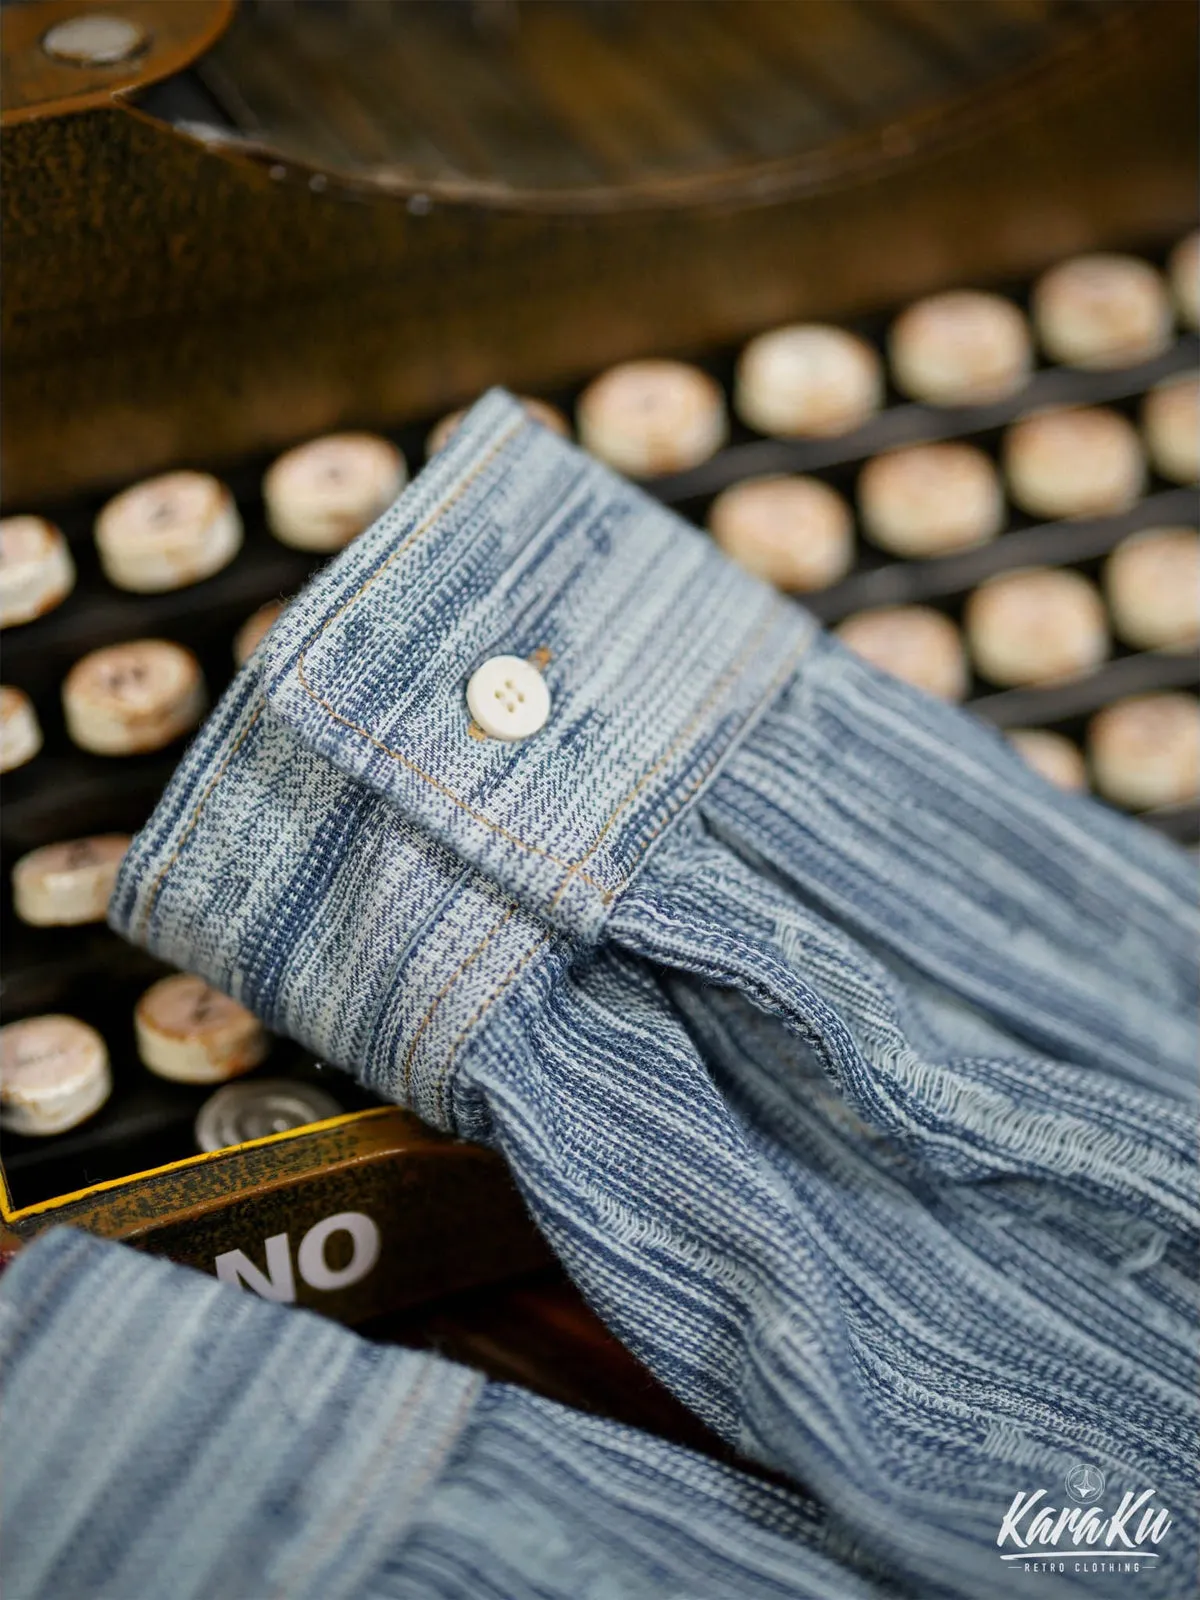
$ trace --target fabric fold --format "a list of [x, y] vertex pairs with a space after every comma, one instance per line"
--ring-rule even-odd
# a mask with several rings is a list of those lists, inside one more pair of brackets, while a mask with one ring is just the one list
[[428, 1355], [369, 1343], [313, 1314], [265, 1303], [183, 1268], [65, 1230], [54, 1230], [20, 1253], [0, 1281], [0, 1409], [6, 1450], [0, 1489], [0, 1583], [10, 1600], [484, 1600], [819, 1600], [832, 1593], [856, 1600], [881, 1592], [853, 1569], [821, 1509], [805, 1497], [618, 1424], [578, 1414]]

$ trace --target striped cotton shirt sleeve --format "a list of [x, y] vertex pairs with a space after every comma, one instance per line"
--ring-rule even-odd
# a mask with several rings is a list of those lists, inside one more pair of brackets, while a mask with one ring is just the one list
[[[1034, 1562], [1071, 1551], [1060, 1581], [1086, 1590], [1089, 1529], [1108, 1558], [1125, 1559], [1124, 1497], [1163, 1512], [1161, 1542], [1137, 1557], [1142, 1593], [1187, 1594], [1195, 1555], [1195, 915], [1182, 852], [1088, 800], [1056, 794], [980, 724], [872, 671], [680, 521], [493, 394], [393, 508], [301, 594], [235, 682], [127, 858], [111, 911], [115, 926], [175, 964], [203, 973], [264, 1017], [435, 1124], [503, 1151], [533, 1215], [590, 1303], [667, 1385], [734, 1446], [813, 1491], [848, 1549], [920, 1593], [1009, 1594]], [[519, 741], [491, 737], [471, 721], [464, 689], [479, 665], [500, 656], [535, 663], [550, 697], [545, 727]], [[1085, 1529], [1065, 1483], [1106, 1484]]]
[[375, 1345], [313, 1314], [254, 1299], [182, 1267], [60, 1228], [25, 1249], [0, 1279], [0, 1417], [6, 1449], [0, 1492], [0, 1586], [6, 1600], [456, 1600], [819, 1600], [830, 1594], [864, 1600], [876, 1590], [846, 1564], [840, 1538], [816, 1501], [617, 1424], [598, 1421], [422, 1353]]

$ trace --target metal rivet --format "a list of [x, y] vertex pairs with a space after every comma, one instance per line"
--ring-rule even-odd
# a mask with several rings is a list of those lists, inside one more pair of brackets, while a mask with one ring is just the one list
[[79, 16], [55, 25], [43, 36], [42, 47], [49, 56], [74, 65], [92, 66], [116, 64], [127, 60], [144, 47], [148, 37], [143, 27], [125, 18], [103, 14]]

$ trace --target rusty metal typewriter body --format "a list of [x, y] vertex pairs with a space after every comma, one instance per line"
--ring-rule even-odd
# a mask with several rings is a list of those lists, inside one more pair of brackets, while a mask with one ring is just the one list
[[[368, 1215], [382, 1243], [374, 1270], [330, 1287], [293, 1275], [296, 1298], [352, 1321], [544, 1266], [547, 1258], [502, 1167], [490, 1154], [434, 1134], [278, 1041], [266, 1070], [326, 1081], [346, 1113], [321, 1124], [201, 1156], [190, 1140], [200, 1092], [154, 1079], [136, 1061], [130, 1019], [134, 999], [163, 969], [101, 928], [30, 930], [15, 920], [8, 881], [13, 859], [42, 843], [142, 823], [180, 752], [107, 759], [72, 747], [57, 704], [62, 677], [84, 651], [132, 637], [166, 636], [195, 650], [214, 695], [232, 674], [232, 634], [258, 604], [296, 591], [315, 563], [271, 539], [262, 520], [261, 472], [279, 449], [348, 424], [387, 432], [418, 466], [430, 422], [494, 381], [571, 406], [582, 383], [604, 364], [643, 353], [686, 355], [728, 385], [739, 340], [792, 318], [839, 320], [879, 343], [892, 311], [921, 292], [968, 283], [1025, 296], [1033, 273], [1072, 252], [1109, 245], [1157, 255], [1195, 223], [1195, 9], [1180, 4], [1058, 0], [702, 0], [698, 3], [318, 0], [115, 0], [99, 9], [134, 22], [140, 41], [130, 60], [80, 67], [45, 53], [46, 30], [87, 7], [50, 0], [3, 10], [4, 510], [45, 514], [66, 532], [80, 576], [58, 610], [4, 636], [4, 678], [32, 696], [46, 729], [43, 753], [6, 779], [3, 812], [5, 1019], [62, 1010], [94, 1022], [109, 1042], [117, 1088], [103, 1113], [55, 1141], [4, 1141], [3, 1239], [10, 1246], [65, 1220], [211, 1270], [224, 1254], [269, 1273], [268, 1240], [295, 1258], [306, 1235], [342, 1215]], [[863, 459], [900, 442], [967, 435], [992, 452], [1004, 424], [1037, 403], [1101, 400], [1131, 411], [1152, 382], [1197, 365], [1196, 338], [1185, 334], [1150, 364], [1101, 374], [1040, 369], [1020, 396], [967, 414], [901, 402], [838, 440], [778, 442], [737, 426], [728, 446], [701, 467], [647, 487], [697, 521], [720, 488], [763, 471], [816, 472], [844, 488]], [[105, 583], [90, 538], [95, 513], [112, 489], [171, 466], [212, 470], [232, 486], [247, 530], [243, 553], [216, 577], [163, 595], [135, 596]], [[986, 549], [914, 565], [865, 551], [849, 577], [808, 602], [830, 622], [863, 605], [918, 599], [952, 612], [988, 574], [1037, 559], [1089, 570], [1132, 528], [1196, 520], [1192, 491], [1156, 480], [1131, 513], [1047, 528], [1021, 518]], [[1088, 680], [1044, 690], [970, 693], [991, 720], [1072, 729], [1115, 695], [1194, 683], [1192, 659], [1124, 651]], [[1185, 840], [1196, 837], [1196, 810], [1184, 807], [1150, 820]]]

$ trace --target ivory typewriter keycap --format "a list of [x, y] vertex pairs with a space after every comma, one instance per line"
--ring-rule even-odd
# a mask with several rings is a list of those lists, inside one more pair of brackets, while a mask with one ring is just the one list
[[23, 765], [32, 759], [41, 748], [43, 736], [33, 704], [24, 692], [11, 686], [1, 686], [0, 691], [0, 772], [7, 772]]
[[288, 602], [284, 600], [270, 601], [257, 609], [242, 625], [235, 636], [233, 651], [236, 666], [243, 666], [283, 612]]
[[111, 1094], [112, 1082], [107, 1050], [103, 1038], [91, 1027], [70, 1015], [50, 1014], [11, 1023], [0, 1029], [0, 1126], [20, 1135], [39, 1137], [58, 1134], [78, 1125], [99, 1110]]
[[506, 741], [520, 741], [539, 731], [546, 724], [550, 709], [550, 696], [544, 679], [536, 667], [520, 657], [501, 655], [487, 660], [473, 673], [468, 683], [466, 696], [468, 708], [476, 724], [489, 736]]
[[715, 499], [709, 513], [709, 527], [720, 548], [743, 567], [786, 591], [807, 592], [822, 589], [846, 575], [853, 558], [853, 523], [849, 507], [840, 494], [817, 479], [799, 476], [776, 476], [747, 480], [726, 490]]
[[796, 324], [767, 332], [749, 341], [736, 364], [735, 409], [746, 424], [768, 435], [784, 437], [829, 437], [854, 431], [881, 407], [884, 389], [882, 364], [873, 348], [860, 338], [837, 327], [821, 324]]
[[1073, 518], [1115, 514], [1129, 508], [1141, 495], [1145, 479], [1145, 459], [1135, 428], [1122, 416], [1108, 408], [1047, 409], [1020, 420], [1008, 430], [1004, 443], [1005, 467], [1012, 497], [1024, 510], [1038, 517]]
[[[571, 431], [569, 421], [558, 408], [538, 398], [521, 395], [519, 399], [524, 410], [531, 419], [561, 437], [569, 438]], [[441, 418], [430, 431], [426, 441], [426, 458], [431, 458], [443, 449], [461, 424], [467, 413], [467, 408], [461, 408]]]
[[1083, 754], [1075, 744], [1064, 736], [1049, 730], [1013, 728], [1007, 731], [1007, 736], [1022, 758], [1037, 772], [1055, 786], [1066, 791], [1081, 791], [1087, 788], [1087, 773]]
[[1017, 306], [997, 295], [974, 291], [947, 291], [917, 301], [895, 320], [889, 334], [889, 354], [896, 385], [913, 398], [937, 405], [966, 405], [992, 402], [1018, 391], [1028, 380], [1032, 366], [1032, 343], [1025, 317]]
[[1154, 267], [1134, 257], [1115, 254], [1095, 254], [1075, 258], [1047, 271], [1034, 287], [1032, 305], [1041, 343], [1051, 359], [1093, 371], [1130, 365], [1151, 359], [1167, 347], [1172, 335], [1172, 310], [1164, 280]]
[[724, 444], [727, 434], [727, 419], [722, 391], [712, 378], [696, 367], [674, 360], [637, 360], [613, 367], [589, 384], [577, 404], [577, 425], [581, 443], [592, 453], [629, 477], [647, 477], [686, 470], [708, 459]]
[[1177, 245], [1171, 253], [1168, 264], [1169, 280], [1176, 307], [1181, 320], [1193, 330], [1200, 326], [1200, 230], [1190, 234]]
[[129, 835], [110, 834], [51, 844], [24, 855], [14, 865], [12, 875], [14, 905], [19, 918], [35, 926], [70, 926], [103, 921], [119, 868], [130, 843]]
[[1200, 536], [1194, 528], [1151, 528], [1140, 531], [1120, 543], [1107, 560], [1104, 573], [1104, 585], [1117, 636], [1136, 649], [1189, 650], [1200, 641]]
[[1200, 796], [1200, 703], [1192, 696], [1180, 693], [1163, 693], [1125, 698], [1107, 707], [1092, 718], [1088, 732], [1089, 755], [1096, 788], [1108, 799], [1134, 810], [1184, 803]]
[[1109, 636], [1103, 604], [1095, 587], [1083, 576], [1069, 569], [1027, 568], [1000, 575], [985, 582], [968, 597], [964, 617], [971, 654], [979, 672], [996, 684], [1007, 686], [1027, 685], [1069, 678], [1094, 670], [1109, 653]]
[[138, 999], [134, 1015], [138, 1053], [145, 1066], [158, 1075], [181, 1083], [219, 1083], [250, 1071], [264, 1059], [270, 1043], [263, 1025], [245, 1008], [195, 975], [174, 974], [155, 983]]
[[1193, 374], [1185, 374], [1158, 385], [1147, 394], [1143, 403], [1142, 422], [1152, 462], [1161, 475], [1175, 482], [1190, 484], [1200, 479], [1200, 381]]
[[998, 476], [988, 456], [973, 445], [954, 442], [912, 446], [883, 455], [868, 462], [859, 477], [858, 498], [864, 529], [879, 547], [904, 557], [929, 557], [979, 545], [994, 539], [1004, 525], [1005, 503]]
[[968, 679], [967, 665], [959, 631], [950, 619], [930, 608], [915, 605], [880, 608], [855, 614], [847, 619], [835, 630], [844, 644], [868, 662], [941, 699], [958, 702], [965, 695]]
[[387, 439], [366, 433], [347, 433], [321, 437], [286, 452], [268, 469], [263, 484], [267, 518], [272, 531], [281, 542], [295, 548], [321, 552], [339, 550], [373, 523], [396, 498], [407, 480], [407, 467], [402, 453]]
[[31, 622], [56, 606], [71, 592], [75, 582], [75, 567], [65, 540], [59, 529], [44, 519], [32, 516], [19, 516], [0, 520], [0, 628]]
[[62, 695], [67, 731], [74, 742], [82, 748], [100, 754], [119, 755], [157, 750], [196, 726], [204, 713], [206, 696], [199, 664], [191, 652], [174, 643], [154, 639], [134, 641], [97, 650], [78, 661], [64, 681]]
[[94, 529], [101, 565], [108, 579], [119, 588], [138, 593], [164, 592], [192, 585], [223, 569], [236, 556], [242, 545], [242, 526], [235, 502], [227, 487], [209, 474], [179, 470], [139, 483], [111, 499], [100, 512]]
[[282, 1079], [257, 1079], [242, 1083], [230, 1084], [216, 1091], [201, 1108], [195, 1123], [196, 1144], [201, 1151], [210, 1152], [289, 1131], [342, 1114], [342, 1107], [324, 1090], [306, 1083]]

